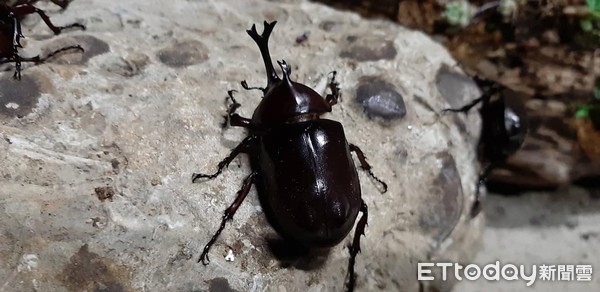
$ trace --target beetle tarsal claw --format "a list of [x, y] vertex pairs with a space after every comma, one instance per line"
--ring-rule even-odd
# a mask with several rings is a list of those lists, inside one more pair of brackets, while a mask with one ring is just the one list
[[263, 91], [263, 94], [266, 90], [266, 88], [260, 87], [251, 87], [248, 85], [246, 80], [243, 80], [241, 83], [242, 87], [246, 90], [259, 90]]
[[193, 173], [192, 176], [192, 182], [194, 183], [199, 179], [203, 178], [212, 179], [219, 175], [217, 174], [219, 173], [212, 174], [212, 175], [196, 173]]

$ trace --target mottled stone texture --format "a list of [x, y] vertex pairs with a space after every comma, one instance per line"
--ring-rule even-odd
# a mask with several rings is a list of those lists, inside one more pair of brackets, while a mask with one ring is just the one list
[[[342, 291], [347, 268], [349, 237], [326, 254], [314, 254], [319, 263], [288, 263], [276, 244], [276, 235], [263, 216], [254, 188], [211, 251], [211, 265], [196, 263], [202, 248], [219, 225], [223, 210], [231, 203], [249, 169], [247, 157], [238, 158], [214, 181], [191, 184], [191, 173], [213, 171], [217, 163], [246, 135], [241, 128], [221, 129], [227, 90], [236, 89], [240, 115], [249, 116], [260, 100], [260, 91], [241, 91], [240, 81], [246, 79], [251, 86], [264, 86], [266, 77], [258, 49], [244, 31], [256, 22], [279, 20], [270, 43], [274, 59], [286, 59], [293, 69], [292, 78], [323, 92], [330, 72], [336, 70], [343, 98], [326, 117], [343, 123], [349, 141], [363, 149], [376, 175], [388, 182], [390, 191], [382, 195], [364, 172], [359, 171], [363, 196], [369, 207], [369, 222], [356, 265], [358, 291], [417, 291], [416, 264], [421, 261], [438, 260], [469, 261], [481, 231], [481, 217], [471, 219], [467, 214], [473, 201], [477, 169], [474, 151], [480, 124], [478, 115], [439, 115], [452, 98], [439, 93], [435, 79], [440, 67], [456, 68], [446, 51], [424, 35], [381, 20], [365, 20], [357, 15], [305, 1], [191, 1], [133, 0], [123, 1], [75, 0], [64, 12], [41, 2], [57, 25], [77, 21], [87, 24], [88, 31], [72, 31], [54, 38], [41, 22], [23, 28], [28, 42], [23, 54], [34, 55], [68, 44], [81, 43], [86, 53], [67, 53], [46, 64], [24, 67], [22, 82], [11, 81], [12, 71], [0, 74], [0, 280], [0, 290], [29, 291]], [[453, 284], [447, 283], [424, 283], [423, 288], [444, 291]], [[298, 45], [295, 38], [304, 35], [309, 37]], [[231, 251], [234, 261], [224, 259]], [[465, 102], [477, 96], [463, 96]]]

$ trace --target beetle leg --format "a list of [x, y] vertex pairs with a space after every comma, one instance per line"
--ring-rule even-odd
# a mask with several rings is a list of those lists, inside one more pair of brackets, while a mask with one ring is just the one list
[[365, 228], [367, 224], [368, 218], [368, 209], [366, 203], [361, 199], [361, 206], [360, 210], [363, 214], [359, 220], [355, 230], [353, 241], [351, 246], [349, 247], [350, 257], [348, 269], [349, 276], [348, 291], [354, 291], [355, 281], [356, 280], [354, 271], [355, 261], [356, 255], [361, 251], [360, 246], [360, 237], [365, 234]]
[[476, 188], [475, 199], [471, 211], [471, 217], [473, 218], [477, 216], [481, 212], [483, 208], [483, 204], [485, 200], [485, 192], [483, 195], [480, 191], [480, 187], [484, 185], [492, 170], [499, 166], [493, 162], [486, 166], [484, 170], [479, 176]]
[[195, 183], [198, 179], [202, 178], [213, 179], [222, 173], [222, 170], [229, 165], [238, 154], [246, 152], [250, 144], [255, 137], [253, 136], [248, 136], [235, 148], [231, 152], [227, 157], [218, 163], [218, 169], [214, 174], [209, 174], [193, 173], [192, 178], [192, 182]]
[[482, 96], [474, 100], [468, 104], [460, 108], [455, 109], [453, 108], [444, 109], [443, 112], [457, 112], [468, 113], [470, 110], [472, 108], [484, 100], [485, 96], [486, 95], [482, 95]]
[[15, 64], [15, 72], [13, 76], [15, 79], [20, 80], [21, 78], [21, 62], [31, 62], [37, 64], [43, 63], [49, 59], [62, 52], [70, 50], [75, 49], [79, 50], [83, 52], [84, 50], [81, 46], [77, 45], [73, 45], [59, 49], [51, 53], [44, 57], [37, 56], [26, 58], [21, 57], [15, 54], [13, 57]]
[[21, 62], [19, 61], [19, 57], [16, 51], [13, 54], [13, 56], [8, 58], [0, 59], [0, 64], [10, 63], [14, 62], [15, 64], [15, 72], [13, 76], [14, 79], [21, 80], [21, 73], [20, 75], [21, 67]]
[[43, 10], [39, 9], [34, 6], [30, 4], [21, 4], [11, 8], [12, 12], [16, 15], [20, 16], [24, 16], [30, 14], [37, 13], [41, 17], [44, 22], [54, 33], [56, 35], [60, 34], [64, 29], [73, 28], [77, 27], [85, 30], [85, 26], [79, 23], [75, 23], [65, 26], [56, 26], [51, 22], [49, 17], [45, 13]]
[[242, 117], [234, 112], [242, 105], [236, 101], [233, 95], [234, 92], [237, 92], [234, 90], [229, 90], [226, 100], [231, 98], [232, 104], [228, 106], [227, 114], [225, 116], [225, 120], [223, 124], [222, 123], [222, 128], [224, 128], [228, 125], [246, 128], [253, 128], [250, 119]]
[[468, 113], [470, 110], [472, 108], [481, 102], [483, 102], [484, 106], [488, 103], [493, 95], [502, 90], [503, 86], [495, 83], [492, 84], [488, 81], [479, 81], [482, 79], [476, 78], [476, 80], [486, 87], [483, 94], [478, 98], [474, 100], [468, 104], [460, 108], [456, 109], [449, 108], [442, 111], [445, 112], [457, 112]]
[[266, 92], [266, 88], [258, 87], [249, 87], [246, 80], [243, 80], [241, 83], [242, 87], [246, 90], [260, 90], [264, 93], [263, 94]]
[[356, 153], [360, 163], [361, 168], [367, 172], [370, 177], [376, 181], [382, 186], [382, 190], [379, 192], [383, 193], [387, 192], [388, 187], [386, 183], [377, 177], [372, 173], [372, 168], [368, 163], [364, 154], [361, 149], [357, 146], [353, 144], [349, 144], [350, 151]]
[[341, 94], [339, 86], [339, 83], [335, 81], [335, 79], [337, 72], [333, 71], [331, 72], [332, 76], [331, 80], [328, 85], [331, 91], [331, 94], [328, 94], [325, 98], [327, 103], [331, 106], [332, 106], [338, 103], [338, 100], [341, 100]]
[[50, 1], [58, 6], [59, 6], [63, 9], [66, 9], [69, 4], [70, 4], [70, 0], [50, 0]]
[[246, 197], [250, 190], [253, 183], [254, 183], [254, 179], [258, 172], [253, 172], [246, 177], [243, 183], [242, 187], [237, 193], [237, 195], [233, 203], [225, 210], [220, 227], [210, 240], [205, 246], [201, 255], [198, 261], [203, 263], [204, 265], [208, 265], [210, 261], [208, 255], [208, 253], [212, 245], [213, 245], [224, 228], [227, 221], [232, 219], [239, 207]]

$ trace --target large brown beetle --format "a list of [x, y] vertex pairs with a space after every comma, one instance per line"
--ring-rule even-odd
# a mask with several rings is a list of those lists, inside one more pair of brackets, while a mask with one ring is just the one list
[[478, 156], [484, 165], [483, 169], [480, 173], [476, 188], [476, 197], [471, 212], [472, 217], [478, 215], [482, 209], [482, 205], [484, 198], [480, 191], [480, 187], [484, 184], [493, 170], [506, 162], [507, 158], [516, 152], [522, 145], [525, 139], [528, 128], [527, 119], [523, 112], [519, 113], [517, 110], [506, 104], [504, 93], [507, 89], [502, 85], [492, 81], [475, 77], [474, 80], [483, 90], [483, 94], [478, 98], [463, 107], [456, 109], [446, 109], [445, 112], [458, 112], [467, 113], [478, 104], [481, 103], [480, 113], [482, 120], [482, 126], [480, 139], [478, 147]]
[[350, 250], [348, 291], [353, 291], [355, 284], [354, 264], [356, 256], [360, 250], [360, 237], [364, 232], [368, 217], [367, 206], [361, 197], [361, 187], [351, 153], [356, 152], [361, 167], [375, 180], [381, 184], [381, 192], [387, 192], [387, 185], [374, 176], [363, 152], [356, 146], [347, 142], [342, 125], [336, 121], [319, 118], [322, 114], [330, 112], [338, 100], [340, 92], [335, 79], [335, 71], [329, 85], [331, 93], [324, 98], [312, 89], [302, 84], [290, 80], [291, 69], [285, 61], [278, 62], [283, 74], [283, 79], [278, 76], [272, 63], [268, 48], [268, 40], [276, 22], [269, 23], [265, 21], [263, 34], [259, 35], [254, 24], [247, 32], [258, 45], [266, 67], [267, 83], [266, 88], [250, 87], [243, 80], [242, 85], [246, 90], [259, 89], [265, 94], [250, 120], [234, 113], [239, 106], [230, 90], [228, 98], [232, 101], [226, 117], [230, 125], [249, 129], [249, 135], [223, 160], [218, 165], [218, 170], [213, 174], [193, 174], [193, 183], [202, 178], [212, 179], [218, 176], [238, 154], [245, 153], [250, 156], [252, 172], [247, 176], [233, 203], [225, 210], [220, 227], [205, 247], [199, 260], [205, 265], [209, 263], [208, 252], [224, 228], [226, 221], [231, 219], [251, 189], [252, 184], [256, 185], [261, 204], [268, 220], [277, 232], [286, 240], [308, 248], [330, 248], [342, 241], [353, 227], [359, 211], [363, 213], [357, 224]]

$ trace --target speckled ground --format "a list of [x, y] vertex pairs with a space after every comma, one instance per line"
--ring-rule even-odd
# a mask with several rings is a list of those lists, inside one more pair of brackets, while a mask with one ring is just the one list
[[[278, 20], [270, 45], [275, 60], [284, 58], [293, 68], [292, 78], [324, 92], [328, 73], [337, 69], [343, 98], [328, 117], [343, 123], [348, 140], [363, 149], [378, 176], [388, 182], [390, 189], [382, 196], [366, 174], [360, 172], [362, 195], [369, 207], [369, 223], [357, 263], [357, 290], [417, 291], [419, 285], [415, 276], [416, 262], [434, 259], [469, 260], [474, 254], [482, 226], [481, 216], [473, 220], [467, 215], [473, 201], [477, 168], [474, 150], [480, 121], [477, 115], [438, 115], [441, 110], [476, 98], [477, 91], [471, 82], [462, 77], [446, 50], [423, 34], [380, 20], [369, 20], [307, 1], [237, 1], [129, 0], [125, 1], [75, 0], [65, 12], [40, 2], [58, 25], [78, 21], [88, 26], [86, 31], [71, 31], [55, 38], [35, 17], [23, 31], [28, 40], [22, 55], [44, 54], [66, 45], [81, 44], [86, 53], [71, 52], [39, 66], [26, 65], [21, 82], [13, 81], [9, 70], [0, 75], [0, 260], [0, 291], [228, 291], [229, 287], [238, 291], [342, 291], [347, 269], [349, 238], [331, 250], [325, 262], [309, 269], [300, 261], [289, 263], [275, 256], [268, 241], [276, 236], [263, 215], [254, 189], [211, 251], [211, 265], [197, 264], [201, 249], [219, 225], [223, 210], [231, 203], [249, 169], [247, 158], [241, 156], [217, 179], [192, 185], [191, 173], [210, 171], [246, 134], [241, 128], [221, 130], [227, 89], [238, 89], [239, 113], [249, 117], [260, 100], [259, 91], [243, 92], [239, 82], [246, 79], [251, 86], [265, 84], [264, 68], [257, 48], [245, 31], [255, 22]], [[428, 283], [446, 291], [453, 283]], [[299, 45], [295, 39], [309, 31], [309, 38]]]

